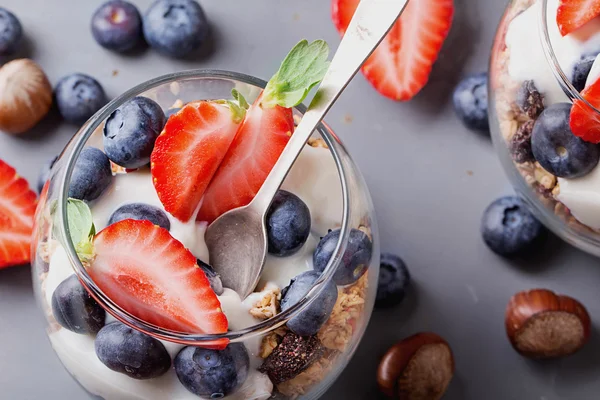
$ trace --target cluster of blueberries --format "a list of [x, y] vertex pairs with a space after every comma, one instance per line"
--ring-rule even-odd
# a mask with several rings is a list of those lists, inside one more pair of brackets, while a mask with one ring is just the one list
[[[118, 52], [126, 52], [145, 42], [160, 53], [175, 58], [185, 57], [202, 47], [209, 37], [210, 30], [206, 16], [201, 6], [195, 0], [157, 0], [152, 3], [143, 16], [133, 4], [123, 0], [109, 0], [101, 5], [94, 13], [91, 22], [91, 30], [94, 38], [102, 46], [107, 49]], [[23, 37], [23, 31], [21, 23], [15, 15], [6, 9], [0, 8], [0, 56], [10, 55], [16, 52]]]
[[[92, 16], [91, 29], [94, 38], [104, 48], [118, 52], [128, 52], [145, 42], [160, 53], [173, 58], [182, 58], [188, 56], [201, 48], [208, 39], [210, 30], [206, 16], [200, 5], [194, 0], [155, 0], [143, 16], [133, 4], [122, 0], [109, 0], [100, 6]], [[57, 107], [61, 115], [66, 121], [79, 124], [83, 123], [108, 102], [104, 89], [96, 79], [83, 73], [75, 73], [66, 76], [59, 80], [54, 90]], [[23, 37], [23, 28], [18, 18], [12, 12], [0, 7], [0, 57], [14, 54], [18, 49]]]

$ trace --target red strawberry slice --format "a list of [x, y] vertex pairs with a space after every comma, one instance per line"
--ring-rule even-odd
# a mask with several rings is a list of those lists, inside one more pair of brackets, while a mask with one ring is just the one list
[[16, 265], [27, 264], [30, 260], [30, 247], [34, 218], [37, 202], [35, 193], [31, 191], [26, 180], [19, 176], [11, 166], [0, 160], [0, 268]]
[[557, 22], [560, 33], [564, 36], [576, 30], [599, 15], [600, 15], [600, 0], [560, 0], [560, 1], [557, 11]]
[[234, 121], [230, 105], [201, 101], [186, 105], [176, 114], [170, 117], [163, 131], [156, 141], [151, 157], [151, 170], [156, 191], [165, 209], [175, 217], [183, 221], [188, 221], [196, 210], [205, 191], [234, 138], [240, 123]]
[[88, 268], [90, 276], [102, 291], [117, 304], [130, 313], [147, 322], [165, 328], [182, 332], [201, 334], [217, 334], [227, 332], [228, 322], [219, 301], [203, 271], [198, 267], [196, 259], [192, 253], [170, 235], [168, 231], [145, 220], [140, 221], [128, 219], [109, 226], [96, 235], [94, 242], [95, 257]]
[[[362, 71], [369, 82], [383, 95], [391, 99], [404, 101], [412, 98], [424, 87], [428, 80], [431, 70], [451, 26], [454, 9], [453, 0], [414, 0], [409, 2], [401, 16], [390, 32], [363, 66]], [[332, 18], [335, 25], [340, 34], [344, 34], [358, 5], [360, 0], [332, 0]]]
[[[592, 109], [582, 100], [574, 100], [570, 116], [570, 127], [573, 134], [588, 142], [596, 143], [600, 143], [600, 114]], [[595, 82], [581, 92], [582, 97], [595, 107], [600, 110], [600, 79]]]
[[260, 188], [288, 142], [294, 128], [293, 114], [291, 109], [278, 106], [267, 108], [260, 104], [262, 96], [246, 111], [246, 116], [226, 155], [209, 185], [207, 189], [198, 215], [197, 220], [211, 222], [228, 210], [246, 205], [251, 201]]

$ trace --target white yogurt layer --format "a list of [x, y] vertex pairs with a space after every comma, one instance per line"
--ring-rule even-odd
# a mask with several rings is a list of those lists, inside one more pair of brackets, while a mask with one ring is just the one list
[[[311, 234], [301, 250], [289, 257], [277, 257], [268, 255], [258, 288], [282, 288], [288, 285], [291, 279], [302, 272], [312, 269], [312, 255], [320, 237], [325, 235], [328, 229], [339, 228], [342, 216], [342, 192], [336, 165], [328, 149], [306, 146], [294, 165], [282, 187], [300, 197], [307, 205], [311, 213], [312, 225]], [[94, 348], [94, 337], [87, 335], [80, 335], [62, 328], [50, 334], [52, 345], [66, 368], [91, 393], [108, 399], [153, 399], [190, 400], [200, 398], [186, 390], [177, 378], [173, 369], [159, 378], [141, 381], [133, 379], [109, 369], [97, 359]], [[163, 208], [154, 188], [149, 170], [144, 169], [132, 173], [116, 175], [110, 186], [100, 198], [91, 204], [92, 213], [97, 232], [106, 227], [111, 214], [123, 204], [141, 202]], [[250, 356], [250, 373], [242, 388], [228, 398], [237, 399], [268, 399], [274, 387], [268, 377], [255, 369], [263, 362], [258, 356], [261, 338], [256, 337], [244, 342]], [[243, 301], [235, 291], [226, 288], [219, 298], [231, 330], [239, 330], [261, 322], [248, 312], [263, 293], [254, 293]], [[206, 224], [193, 221], [183, 223], [167, 213], [171, 224], [170, 234], [182, 243], [198, 258], [210, 262], [208, 250], [204, 240]], [[59, 245], [51, 259], [45, 283], [45, 299], [50, 306], [53, 292], [60, 283], [74, 273], [64, 248]], [[184, 346], [169, 342], [162, 341], [173, 359]], [[115, 320], [108, 314], [107, 323]]]
[[[570, 102], [553, 74], [543, 50], [538, 23], [540, 17], [542, 2], [537, 0], [534, 4], [511, 21], [506, 34], [505, 43], [510, 52], [508, 71], [511, 78], [518, 82], [533, 80], [536, 87], [544, 96], [545, 107], [560, 102]], [[563, 37], [557, 28], [556, 17], [559, 0], [548, 0], [547, 18], [548, 32], [555, 55], [567, 77], [571, 77], [576, 63], [583, 56], [600, 50], [600, 18], [594, 19], [576, 31]], [[600, 172], [597, 166], [592, 172], [582, 178], [572, 179], [558, 178], [560, 193], [556, 198], [570, 209], [574, 217], [584, 224], [594, 229], [600, 229]], [[600, 57], [597, 56], [586, 82], [586, 87], [600, 78]]]
[[[533, 5], [514, 18], [509, 25], [505, 39], [505, 43], [510, 52], [508, 68], [509, 75], [516, 81], [533, 80], [536, 87], [544, 96], [546, 105], [569, 100], [558, 83], [546, 59], [541, 42], [538, 19], [540, 19], [542, 2], [537, 0]], [[548, 32], [553, 49], [562, 69], [568, 77], [572, 76], [573, 70], [576, 63], [583, 55], [598, 51], [600, 47], [600, 19], [595, 19], [576, 31], [563, 37], [560, 33], [556, 21], [556, 16], [559, 0], [548, 0], [547, 18]]]

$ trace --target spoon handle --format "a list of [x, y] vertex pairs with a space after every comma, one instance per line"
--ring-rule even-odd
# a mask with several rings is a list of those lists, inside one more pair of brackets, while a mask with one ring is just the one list
[[359, 4], [315, 96], [278, 160], [252, 202], [250, 206], [261, 213], [265, 213], [270, 203], [308, 139], [334, 103], [365, 61], [371, 54], [389, 31], [406, 6], [408, 0], [362, 0]]

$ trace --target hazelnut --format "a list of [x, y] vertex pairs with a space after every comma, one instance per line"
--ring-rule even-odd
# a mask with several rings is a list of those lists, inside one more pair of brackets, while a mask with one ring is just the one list
[[553, 291], [542, 289], [536, 289], [517, 293], [510, 300], [506, 309], [505, 322], [507, 335], [514, 349], [524, 356], [532, 358], [549, 358], [569, 355], [579, 350], [590, 338], [591, 324], [588, 312], [581, 303], [571, 297], [556, 295]]
[[0, 70], [0, 130], [10, 134], [20, 134], [30, 129], [40, 121], [49, 111], [52, 103], [52, 88], [43, 70], [34, 62], [28, 59], [18, 59], [5, 64]]
[[397, 343], [390, 348], [383, 357], [378, 368], [377, 380], [380, 390], [390, 398], [405, 400], [433, 400], [440, 399], [445, 392], [454, 372], [454, 359], [449, 345], [443, 338], [434, 333], [425, 332], [413, 335]]

